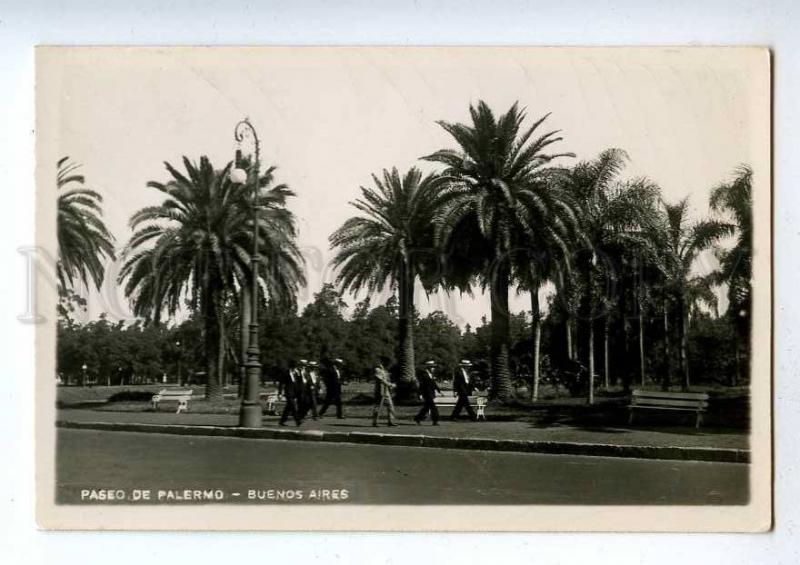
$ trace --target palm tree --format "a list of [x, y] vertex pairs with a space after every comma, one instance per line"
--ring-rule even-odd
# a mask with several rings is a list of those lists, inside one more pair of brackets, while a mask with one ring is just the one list
[[738, 382], [742, 368], [742, 358], [749, 349], [750, 330], [752, 262], [752, 243], [753, 231], [752, 208], [752, 169], [746, 165], [742, 165], [736, 171], [733, 180], [728, 183], [723, 183], [713, 189], [710, 200], [710, 206], [713, 211], [732, 219], [735, 226], [735, 244], [729, 249], [718, 249], [717, 255], [720, 265], [715, 282], [728, 284], [727, 296], [729, 304], [728, 316], [733, 322], [737, 337], [735, 354], [736, 358], [736, 378]]
[[529, 247], [513, 252], [514, 277], [518, 282], [518, 290], [529, 292], [531, 303], [531, 327], [533, 348], [532, 361], [532, 382], [528, 392], [530, 400], [537, 401], [540, 375], [540, 348], [541, 344], [542, 316], [539, 295], [541, 289], [549, 282], [556, 282], [561, 278], [571, 276], [570, 255], [572, 247], [583, 236], [574, 210], [576, 206], [568, 193], [562, 190], [563, 185], [559, 178], [568, 172], [564, 170], [553, 170], [553, 175], [548, 181], [548, 190], [553, 192], [551, 202], [553, 206], [550, 222], [535, 223], [525, 235]]
[[[699, 255], [710, 248], [722, 238], [733, 233], [734, 226], [728, 223], [714, 220], [703, 220], [691, 223], [688, 217], [688, 197], [674, 204], [662, 203], [663, 207], [660, 225], [653, 234], [663, 254], [662, 263], [665, 277], [664, 298], [665, 339], [669, 339], [668, 319], [674, 318], [676, 322], [678, 338], [679, 364], [682, 376], [682, 388], [687, 390], [690, 384], [687, 351], [687, 334], [690, 313], [696, 300], [704, 300], [714, 306], [714, 299], [710, 297], [710, 283], [708, 277], [693, 275], [693, 267]], [[665, 390], [669, 388], [669, 373], [668, 369], [662, 386]]]
[[329, 237], [332, 248], [338, 249], [332, 264], [339, 269], [337, 283], [343, 291], [357, 292], [364, 289], [369, 293], [378, 292], [388, 285], [399, 294], [398, 378], [398, 395], [405, 395], [416, 383], [413, 336], [414, 288], [418, 276], [425, 284], [428, 279], [425, 275], [435, 269], [436, 257], [432, 252], [434, 223], [439, 209], [437, 177], [432, 174], [425, 176], [416, 168], [412, 168], [402, 177], [394, 167], [391, 171], [384, 169], [381, 178], [373, 174], [374, 188], [360, 187], [362, 197], [350, 204], [363, 214], [349, 219]]
[[[191, 310], [199, 311], [204, 323], [204, 338], [208, 384], [206, 394], [209, 399], [221, 397], [219, 382], [219, 360], [225, 346], [223, 307], [227, 298], [233, 295], [249, 275], [253, 230], [251, 189], [229, 180], [230, 162], [223, 170], [216, 170], [204, 155], [198, 165], [183, 157], [184, 174], [165, 162], [172, 179], [165, 183], [150, 181], [147, 186], [162, 192], [166, 197], [162, 204], [141, 209], [129, 221], [134, 232], [126, 249], [127, 259], [120, 273], [119, 282], [126, 280], [125, 293], [131, 298], [134, 314], [158, 323], [163, 312], [175, 315], [188, 295]], [[258, 226], [260, 265], [259, 279], [271, 297], [292, 297], [304, 282], [299, 252], [294, 241], [295, 231], [292, 214], [283, 206], [291, 193], [283, 184], [270, 189], [273, 168], [269, 170], [260, 181], [257, 203], [259, 210]]]
[[549, 173], [547, 166], [555, 158], [575, 155], [568, 153], [544, 153], [547, 147], [562, 140], [557, 130], [532, 138], [549, 114], [542, 117], [526, 130], [520, 131], [526, 116], [516, 103], [504, 114], [497, 118], [485, 102], [479, 101], [477, 106], [470, 106], [471, 125], [438, 121], [439, 125], [454, 138], [460, 150], [442, 149], [423, 158], [429, 161], [441, 163], [445, 166], [442, 176], [445, 182], [443, 209], [438, 225], [440, 240], [448, 250], [450, 285], [468, 289], [470, 281], [476, 274], [484, 287], [489, 289], [491, 308], [491, 341], [490, 352], [493, 395], [503, 401], [510, 399], [512, 392], [509, 365], [510, 340], [508, 294], [511, 281], [511, 251], [526, 244], [526, 236], [540, 224], [548, 224], [555, 215], [554, 195], [550, 193], [546, 179]]
[[79, 165], [70, 162], [69, 157], [64, 157], [57, 162], [58, 210], [57, 215], [58, 259], [56, 267], [59, 293], [63, 294], [78, 281], [88, 287], [90, 281], [98, 290], [103, 281], [105, 271], [104, 260], [114, 259], [113, 237], [107, 229], [102, 219], [102, 196], [96, 191], [85, 187], [85, 177], [77, 172]]
[[625, 256], [650, 244], [644, 236], [643, 223], [654, 206], [659, 191], [657, 186], [645, 179], [635, 179], [624, 183], [617, 178], [629, 158], [622, 149], [612, 148], [602, 151], [597, 158], [577, 164], [567, 179], [567, 187], [577, 205], [583, 240], [576, 249], [575, 260], [583, 294], [581, 301], [587, 322], [589, 384], [588, 403], [594, 402], [595, 367], [595, 327], [597, 319], [602, 318], [605, 382], [609, 382], [608, 336], [613, 308], [618, 305], [617, 296], [608, 292], [620, 282], [620, 268], [625, 262]]
[[529, 292], [531, 304], [531, 326], [533, 350], [532, 361], [532, 380], [529, 392], [529, 400], [534, 401], [538, 400], [540, 377], [541, 355], [541, 343], [542, 317], [539, 295], [541, 289], [549, 282], [555, 280], [561, 266], [556, 260], [556, 255], [546, 251], [537, 254], [533, 249], [522, 256], [517, 267], [517, 277], [519, 281], [519, 290]]

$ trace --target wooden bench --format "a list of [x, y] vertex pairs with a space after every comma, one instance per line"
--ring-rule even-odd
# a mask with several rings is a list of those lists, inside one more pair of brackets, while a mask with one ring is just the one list
[[[468, 399], [470, 405], [475, 408], [476, 418], [486, 420], [485, 409], [487, 402], [487, 398], [484, 396], [469, 396]], [[454, 408], [458, 400], [458, 396], [446, 395], [434, 397], [434, 403], [437, 407], [448, 408]]]
[[160, 402], [170, 401], [174, 401], [178, 403], [176, 414], [187, 411], [188, 409], [188, 403], [192, 396], [193, 392], [192, 390], [182, 389], [162, 389], [151, 398], [153, 409], [157, 411]]
[[633, 424], [634, 410], [662, 410], [671, 411], [692, 412], [696, 414], [695, 428], [699, 428], [702, 421], [702, 416], [708, 406], [708, 393], [672, 392], [633, 390], [629, 407], [629, 424]]

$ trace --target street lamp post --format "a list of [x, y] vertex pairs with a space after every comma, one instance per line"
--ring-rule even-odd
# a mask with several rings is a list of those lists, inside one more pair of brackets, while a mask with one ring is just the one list
[[258, 206], [260, 151], [260, 143], [256, 132], [249, 119], [245, 118], [236, 125], [234, 133], [235, 139], [240, 145], [247, 135], [251, 137], [254, 144], [254, 155], [250, 162], [248, 172], [237, 167], [238, 163], [234, 163], [234, 168], [231, 173], [231, 180], [240, 184], [252, 183], [253, 197], [253, 253], [251, 257], [252, 296], [251, 303], [251, 319], [249, 327], [245, 385], [239, 420], [239, 427], [257, 428], [262, 426], [262, 410], [259, 400], [259, 391], [261, 371], [260, 354], [258, 339], [258, 266], [259, 262], [258, 249]]

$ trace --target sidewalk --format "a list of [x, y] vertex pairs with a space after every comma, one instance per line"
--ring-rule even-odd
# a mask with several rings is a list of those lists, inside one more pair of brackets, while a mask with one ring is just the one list
[[244, 429], [236, 427], [239, 417], [231, 414], [214, 414], [151, 412], [117, 412], [86, 409], [61, 409], [56, 412], [59, 425], [63, 427], [142, 432], [309, 441], [325, 441], [409, 446], [606, 456], [732, 462], [749, 462], [748, 436], [744, 433], [720, 432], [716, 430], [695, 430], [689, 426], [667, 427], [585, 427], [561, 424], [552, 424], [540, 427], [525, 421], [453, 422], [445, 420], [435, 427], [428, 422], [418, 426], [411, 420], [401, 420], [396, 427], [387, 427], [384, 422], [376, 429], [367, 418], [349, 418], [338, 420], [330, 416], [318, 421], [308, 420], [299, 428], [293, 426], [279, 427], [277, 416], [265, 416], [261, 429]]

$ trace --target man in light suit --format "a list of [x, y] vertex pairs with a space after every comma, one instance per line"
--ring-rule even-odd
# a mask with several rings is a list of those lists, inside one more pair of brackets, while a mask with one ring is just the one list
[[373, 377], [375, 382], [375, 387], [374, 391], [375, 399], [375, 403], [372, 414], [373, 426], [376, 428], [381, 409], [386, 405], [388, 414], [388, 426], [392, 427], [397, 425], [394, 423], [395, 413], [391, 393], [395, 386], [390, 380], [389, 372], [385, 368], [389, 361], [383, 356], [375, 368]]
[[423, 370], [418, 374], [419, 388], [420, 395], [423, 401], [423, 405], [419, 412], [414, 419], [418, 426], [427, 416], [428, 412], [430, 412], [433, 426], [438, 426], [439, 412], [434, 400], [437, 393], [442, 393], [434, 377], [433, 372], [436, 366], [436, 361], [430, 360], [425, 363]]
[[469, 397], [472, 393], [474, 388], [474, 380], [469, 373], [469, 369], [471, 366], [471, 362], [467, 360], [462, 360], [459, 367], [456, 371], [454, 376], [453, 387], [454, 395], [457, 396], [457, 401], [450, 418], [452, 420], [457, 420], [463, 407], [467, 412], [471, 420], [476, 420], [476, 415], [472, 407], [469, 402]]

